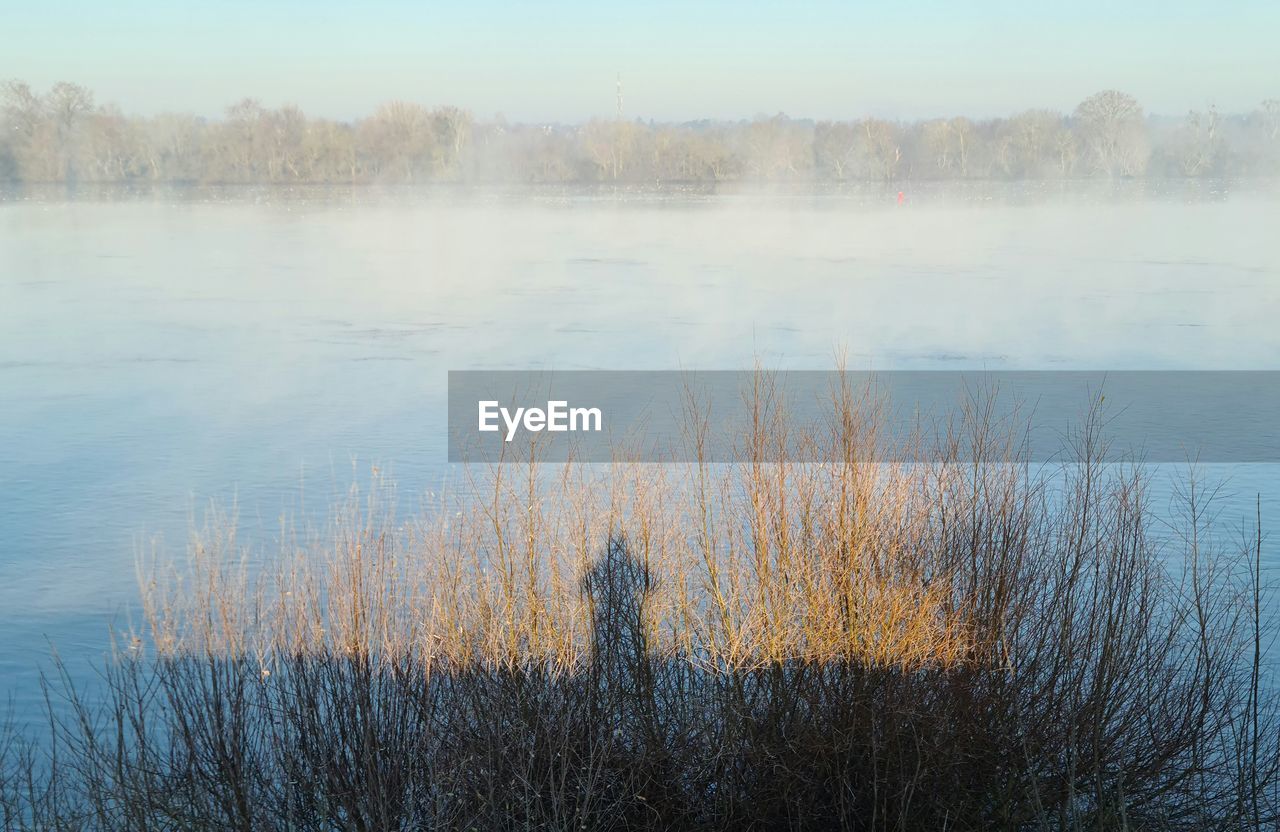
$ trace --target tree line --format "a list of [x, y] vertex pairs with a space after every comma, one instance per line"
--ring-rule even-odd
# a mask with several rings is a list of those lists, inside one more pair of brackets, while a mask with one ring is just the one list
[[251, 98], [232, 105], [219, 120], [187, 114], [129, 117], [114, 105], [99, 105], [88, 88], [63, 81], [42, 92], [18, 80], [0, 85], [0, 181], [32, 183], [129, 182], [202, 183], [419, 183], [423, 182], [644, 183], [710, 183], [728, 181], [892, 182], [910, 180], [1253, 176], [1280, 176], [1280, 100], [1265, 100], [1251, 113], [1226, 115], [1212, 107], [1177, 118], [1149, 117], [1134, 97], [1111, 89], [1088, 97], [1071, 114], [1035, 109], [1004, 118], [972, 119], [960, 116], [907, 122], [868, 117], [844, 121], [799, 120], [781, 114], [748, 120], [664, 123], [598, 118], [582, 124], [514, 124], [499, 118], [480, 122], [462, 108], [395, 101], [381, 105], [369, 116], [349, 121], [309, 117], [294, 105], [272, 109]]

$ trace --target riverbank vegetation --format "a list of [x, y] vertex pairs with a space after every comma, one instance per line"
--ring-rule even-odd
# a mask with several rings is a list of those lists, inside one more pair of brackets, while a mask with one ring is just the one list
[[[828, 464], [501, 466], [484, 475], [480, 495], [408, 521], [397, 520], [381, 486], [353, 498], [320, 533], [284, 532], [279, 556], [251, 562], [228, 520], [215, 520], [179, 561], [143, 557], [139, 566], [145, 623], [122, 637], [92, 694], [52, 681], [47, 737], [12, 729], [0, 746], [0, 819], [5, 829], [292, 829], [1235, 830], [1272, 828], [1280, 815], [1280, 726], [1267, 672], [1262, 542], [1250, 532], [1229, 540], [1212, 531], [1202, 486], [1189, 478], [1172, 526], [1156, 518], [1143, 469], [1101, 463], [1104, 447], [1095, 418], [1071, 439], [1071, 460], [1050, 468], [1021, 463], [1018, 437], [974, 417], [925, 446], [912, 464], [873, 464], [874, 407], [839, 396], [824, 444]], [[764, 459], [795, 437], [779, 408], [763, 406], [750, 441]]]
[[463, 109], [398, 101], [382, 104], [366, 117], [346, 121], [309, 117], [295, 106], [270, 107], [246, 98], [214, 120], [184, 113], [133, 117], [110, 105], [99, 105], [88, 88], [65, 82], [41, 92], [17, 80], [0, 85], [0, 181], [31, 183], [330, 183], [334, 184], [452, 182], [545, 183], [890, 182], [981, 179], [1066, 179], [1088, 177], [1203, 177], [1280, 175], [1280, 100], [1263, 101], [1253, 112], [1229, 115], [1210, 107], [1179, 117], [1150, 117], [1135, 98], [1113, 90], [1090, 95], [1070, 114], [1038, 109], [1000, 118], [945, 117], [906, 122], [867, 117], [833, 121], [794, 119], [781, 114], [733, 122], [658, 123], [626, 119], [596, 119], [583, 124], [514, 124], [500, 118], [479, 121]]

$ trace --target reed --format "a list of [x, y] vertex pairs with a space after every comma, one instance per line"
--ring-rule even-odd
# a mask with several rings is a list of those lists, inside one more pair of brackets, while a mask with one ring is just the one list
[[[1280, 817], [1280, 728], [1264, 662], [1262, 543], [1220, 547], [1210, 533], [1202, 486], [1189, 479], [1180, 535], [1155, 522], [1143, 468], [1107, 464], [1096, 412], [1080, 427], [1070, 460], [1053, 468], [1025, 463], [1018, 433], [995, 428], [978, 407], [903, 463], [875, 462], [876, 405], [837, 390], [830, 429], [803, 441], [824, 444], [826, 463], [552, 466], [531, 462], [474, 471], [469, 498], [400, 521], [387, 483], [353, 494], [320, 532], [291, 534], [265, 567], [251, 562], [227, 518], [215, 518], [179, 561], [140, 559], [143, 625], [119, 638], [117, 656], [103, 668], [105, 695], [78, 695], [67, 677], [51, 680], [48, 737], [9, 730], [0, 746], [4, 829], [511, 829], [1232, 830], [1272, 828]], [[755, 429], [744, 441], [773, 452], [795, 433], [766, 379]]]

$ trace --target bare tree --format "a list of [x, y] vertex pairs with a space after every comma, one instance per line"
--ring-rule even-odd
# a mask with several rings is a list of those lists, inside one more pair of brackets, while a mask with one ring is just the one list
[[457, 107], [447, 106], [434, 111], [432, 117], [435, 127], [437, 147], [443, 150], [439, 163], [439, 172], [456, 176], [460, 171], [462, 165], [464, 153], [471, 135], [473, 120], [470, 113]]
[[48, 115], [44, 99], [26, 83], [14, 80], [6, 82], [0, 92], [3, 96], [6, 129], [5, 134], [9, 141], [14, 162], [22, 177], [31, 181], [50, 181], [58, 179], [65, 171], [58, 170], [56, 129]]
[[277, 110], [263, 113], [263, 125], [265, 134], [267, 177], [270, 181], [303, 180], [307, 178], [303, 168], [305, 136], [308, 131], [307, 119], [298, 107], [290, 105]]
[[743, 139], [744, 164], [748, 173], [757, 178], [767, 180], [791, 179], [811, 171], [813, 163], [812, 140], [808, 129], [794, 122], [783, 113], [770, 117], [757, 118], [747, 125]]
[[93, 95], [85, 88], [69, 82], [59, 82], [53, 86], [47, 96], [47, 107], [56, 129], [59, 163], [64, 181], [75, 181], [78, 173], [77, 158], [82, 138], [82, 128], [85, 117], [93, 111]]
[[1259, 113], [1269, 139], [1274, 140], [1280, 140], [1280, 99], [1269, 99], [1262, 102], [1259, 109]]
[[1194, 111], [1189, 113], [1181, 131], [1182, 138], [1176, 152], [1181, 174], [1192, 177], [1218, 172], [1221, 164], [1224, 150], [1220, 121], [1216, 108], [1211, 105], [1205, 113]]
[[435, 140], [429, 112], [420, 105], [401, 101], [393, 101], [379, 107], [375, 114], [362, 124], [363, 138], [370, 155], [372, 171], [375, 178], [388, 178], [403, 182], [412, 182], [427, 176], [431, 168]]
[[188, 115], [165, 114], [152, 119], [144, 126], [146, 134], [146, 145], [145, 149], [149, 178], [156, 180], [194, 182], [206, 176], [209, 169], [203, 156], [202, 139], [205, 134], [196, 118]]
[[126, 181], [144, 177], [148, 174], [147, 143], [140, 125], [128, 119], [116, 108], [105, 108], [88, 116], [84, 168], [95, 181]]
[[222, 141], [217, 142], [215, 151], [217, 162], [213, 178], [222, 181], [253, 181], [259, 178], [263, 171], [260, 162], [262, 156], [261, 147], [262, 136], [260, 130], [264, 111], [262, 106], [256, 99], [246, 98], [228, 108], [226, 120], [221, 129]]
[[583, 144], [589, 157], [595, 165], [600, 179], [614, 181], [625, 179], [633, 167], [637, 154], [639, 128], [634, 123], [624, 121], [593, 120], [582, 131]]
[[815, 126], [814, 137], [814, 149], [815, 165], [819, 173], [840, 181], [850, 178], [856, 165], [862, 135], [849, 122], [820, 122]]
[[859, 129], [862, 134], [862, 155], [868, 178], [891, 182], [897, 177], [902, 160], [902, 147], [893, 124], [877, 119], [866, 119], [859, 123]]
[[1031, 110], [1016, 115], [1007, 120], [1000, 131], [997, 161], [1003, 174], [1010, 177], [1040, 177], [1048, 175], [1066, 175], [1069, 171], [1069, 165], [1064, 163], [1062, 156], [1064, 143], [1071, 139], [1063, 117], [1060, 113], [1044, 110]]
[[44, 110], [42, 100], [27, 83], [16, 80], [8, 80], [0, 88], [0, 93], [3, 97], [4, 103], [3, 111], [6, 119], [12, 129], [21, 131], [29, 135], [35, 132], [43, 118]]
[[935, 120], [925, 124], [922, 129], [922, 139], [929, 153], [933, 164], [938, 172], [944, 175], [955, 175], [961, 178], [967, 178], [971, 173], [971, 161], [978, 139], [974, 123], [967, 118], [957, 117], [956, 118]]
[[1098, 93], [1081, 102], [1074, 114], [1093, 169], [1111, 176], [1134, 176], [1144, 172], [1150, 155], [1142, 109], [1135, 98], [1115, 90], [1107, 90]]

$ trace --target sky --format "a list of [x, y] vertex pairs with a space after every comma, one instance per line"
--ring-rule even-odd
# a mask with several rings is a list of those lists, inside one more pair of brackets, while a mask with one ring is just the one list
[[995, 116], [1040, 106], [1065, 111], [1093, 92], [1114, 87], [1136, 96], [1152, 114], [1179, 115], [1214, 104], [1223, 112], [1248, 112], [1265, 98], [1280, 98], [1280, 3], [1275, 0], [1125, 0], [1040, 3], [1033, 0], [880, 0], [876, 2], [661, 1], [616, 3], [551, 0], [542, 3], [484, 0], [448, 4], [391, 0], [339, 3], [328, 0], [116, 0], [0, 0], [0, 78], [20, 78], [42, 89], [61, 79], [93, 88], [99, 103], [113, 102], [129, 113], [189, 112], [217, 117], [233, 102], [251, 95], [269, 106], [296, 104], [312, 115], [352, 119], [391, 99], [462, 106], [484, 119], [500, 114], [512, 121], [576, 121], [615, 113], [616, 77], [621, 74], [626, 116], [666, 121], [745, 118], [778, 112], [809, 118]]

